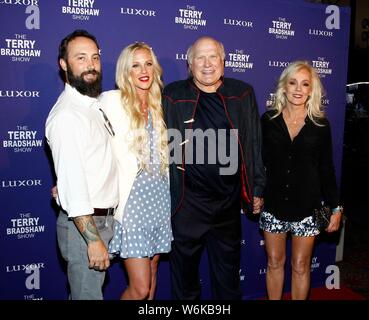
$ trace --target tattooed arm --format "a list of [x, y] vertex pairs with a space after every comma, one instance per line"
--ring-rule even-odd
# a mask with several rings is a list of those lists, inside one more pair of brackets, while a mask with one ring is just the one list
[[92, 215], [87, 215], [85, 216], [79, 216], [74, 218], [74, 222], [77, 228], [86, 242], [88, 247], [89, 268], [93, 268], [99, 270], [104, 270], [108, 268], [110, 264], [109, 255], [106, 247], [104, 243], [100, 237], [94, 221]]

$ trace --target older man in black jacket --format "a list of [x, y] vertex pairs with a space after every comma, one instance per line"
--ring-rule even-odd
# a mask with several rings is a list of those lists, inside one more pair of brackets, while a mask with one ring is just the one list
[[188, 80], [174, 82], [165, 87], [163, 94], [164, 115], [168, 129], [171, 155], [170, 171], [172, 206], [172, 222], [174, 241], [170, 255], [172, 290], [173, 299], [200, 299], [199, 263], [205, 246], [208, 253], [213, 299], [241, 299], [241, 294], [239, 278], [241, 229], [240, 210], [259, 213], [263, 203], [262, 195], [265, 182], [265, 174], [261, 154], [261, 134], [258, 110], [253, 90], [251, 86], [241, 81], [223, 77], [225, 53], [223, 45], [212, 37], [201, 37], [187, 50], [187, 57], [190, 75]]

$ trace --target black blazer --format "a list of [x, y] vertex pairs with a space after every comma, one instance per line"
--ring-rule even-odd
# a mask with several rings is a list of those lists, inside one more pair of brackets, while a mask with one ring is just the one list
[[325, 200], [327, 204], [333, 207], [338, 207], [338, 193], [334, 166], [332, 158], [332, 145], [330, 125], [327, 119], [318, 120], [324, 126], [317, 126], [306, 116], [305, 124], [297, 136], [291, 142], [287, 127], [281, 113], [277, 118], [270, 119], [275, 111], [267, 111], [261, 118], [263, 141], [263, 160], [266, 168], [267, 182], [264, 195], [265, 204], [264, 210], [274, 215], [279, 219], [289, 221], [296, 221], [301, 220], [308, 216], [312, 215], [313, 209], [319, 207], [321, 200]]

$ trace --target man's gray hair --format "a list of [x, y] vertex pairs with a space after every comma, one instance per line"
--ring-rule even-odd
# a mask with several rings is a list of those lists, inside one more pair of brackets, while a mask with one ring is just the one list
[[206, 39], [208, 39], [214, 41], [218, 46], [220, 55], [223, 61], [225, 60], [225, 51], [223, 43], [219, 41], [212, 37], [208, 36], [203, 36], [199, 38], [192, 44], [191, 44], [187, 50], [187, 58], [188, 70], [191, 77], [192, 75], [191, 71], [189, 67], [192, 63], [193, 55], [193, 49], [199, 41]]

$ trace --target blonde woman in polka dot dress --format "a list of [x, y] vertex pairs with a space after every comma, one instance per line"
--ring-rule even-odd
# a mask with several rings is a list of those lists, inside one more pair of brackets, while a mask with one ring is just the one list
[[161, 80], [162, 70], [152, 49], [146, 43], [133, 43], [125, 48], [118, 58], [116, 70], [116, 83], [119, 89], [106, 92], [101, 95], [100, 101], [106, 120], [106, 126], [111, 135], [119, 171], [120, 202], [115, 214], [115, 228], [114, 236], [109, 246], [109, 252], [121, 256], [128, 275], [128, 286], [121, 295], [122, 300], [132, 300], [153, 299], [155, 293], [158, 262], [160, 253], [168, 253], [171, 249], [172, 232], [170, 218], [170, 200], [168, 170], [167, 134], [163, 119], [161, 103], [161, 96], [162, 84]]

